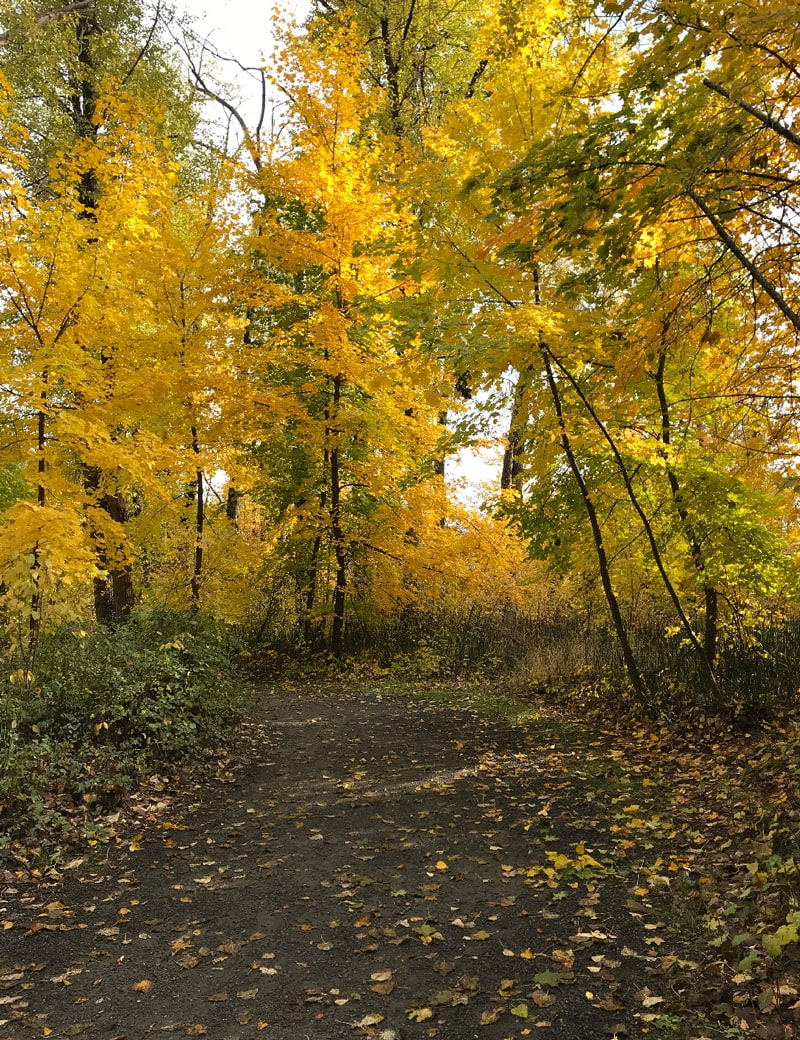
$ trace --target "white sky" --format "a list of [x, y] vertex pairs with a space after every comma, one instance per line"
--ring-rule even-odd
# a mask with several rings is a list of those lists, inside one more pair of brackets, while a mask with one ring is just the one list
[[[220, 52], [232, 54], [245, 65], [259, 65], [263, 55], [268, 56], [272, 47], [273, 3], [269, 0], [195, 0], [178, 0], [178, 6], [197, 19], [196, 28], [199, 33], [205, 34]], [[280, 0], [279, 7], [302, 21], [311, 5], [309, 0]]]

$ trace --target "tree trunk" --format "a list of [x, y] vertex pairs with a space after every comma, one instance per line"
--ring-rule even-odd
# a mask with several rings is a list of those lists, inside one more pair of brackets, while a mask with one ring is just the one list
[[[96, 76], [92, 46], [93, 38], [101, 31], [92, 8], [81, 9], [76, 20], [77, 64], [71, 79], [71, 116], [76, 139], [93, 140], [97, 133], [96, 113], [98, 96], [95, 82]], [[107, 573], [107, 578], [94, 578], [94, 601], [95, 617], [98, 622], [108, 624], [123, 621], [130, 616], [135, 600], [131, 565], [116, 568], [111, 564], [102, 541], [97, 541], [97, 560], [99, 568]], [[78, 197], [86, 219], [93, 222], [99, 199], [99, 187], [95, 169], [82, 170], [78, 191]], [[130, 515], [129, 505], [121, 493], [104, 493], [97, 500], [98, 504], [112, 519], [121, 524], [126, 523]], [[103, 478], [100, 468], [86, 465], [84, 469], [84, 485], [87, 491], [96, 494], [102, 490]], [[100, 361], [105, 365], [109, 359], [104, 353]]]
[[515, 387], [506, 446], [503, 457], [501, 476], [501, 490], [514, 490], [521, 496], [523, 484], [522, 480], [523, 472], [521, 457], [523, 451], [526, 426], [525, 400], [529, 386], [529, 378], [521, 371]]
[[[330, 478], [330, 512], [331, 530], [336, 568], [333, 599], [333, 614], [330, 647], [332, 655], [339, 660], [343, 654], [343, 642], [346, 587], [346, 557], [344, 536], [341, 524], [341, 499], [340, 466], [337, 428], [329, 427], [326, 433], [331, 442], [328, 450]], [[332, 413], [335, 423], [339, 408], [343, 379], [343, 375], [336, 375], [333, 379], [333, 408]]]
[[602, 584], [615, 632], [619, 642], [629, 680], [639, 702], [649, 705], [649, 696], [635, 659], [619, 604], [614, 591], [600, 525], [594, 503], [574, 453], [566, 425], [559, 388], [546, 349], [541, 347], [549, 387], [559, 427], [562, 446], [570, 469], [578, 487], [590, 525]]
[[[195, 494], [195, 542], [193, 568], [191, 584], [191, 607], [193, 612], [198, 612], [200, 608], [200, 601], [203, 565], [204, 511], [204, 482], [203, 471], [198, 464], [196, 471]], [[193, 450], [199, 461], [200, 451], [196, 427], [191, 428]]]
[[242, 493], [231, 486], [229, 486], [226, 499], [226, 517], [232, 524], [235, 530], [238, 530], [238, 523], [240, 502], [242, 497]]
[[[42, 509], [46, 502], [46, 493], [44, 482], [46, 467], [45, 457], [48, 387], [48, 372], [45, 368], [42, 377], [42, 388], [40, 394], [40, 408], [37, 419], [37, 446], [38, 454], [37, 471], [38, 475], [37, 504]], [[31, 597], [29, 625], [29, 651], [32, 656], [36, 646], [40, 629], [42, 601], [39, 549], [38, 540], [33, 548], [32, 579], [34, 590]]]
[[656, 540], [652, 526], [636, 494], [629, 470], [616, 442], [610, 433], [606, 425], [598, 415], [578, 381], [548, 349], [548, 357], [554, 361], [569, 382], [600, 433], [608, 445], [623, 482], [629, 500], [640, 520], [649, 545], [652, 558], [658, 571], [665, 589], [674, 607], [681, 626], [698, 656], [702, 672], [708, 689], [717, 702], [721, 703], [721, 694], [712, 663], [707, 657], [703, 646], [700, 642], [683, 607], [681, 600], [669, 576]]
[[[708, 661], [713, 668], [716, 658], [718, 617], [718, 592], [709, 582], [701, 545], [696, 531], [689, 517], [682, 489], [667, 455], [666, 471], [673, 501], [684, 529], [694, 567], [702, 582], [704, 601], [704, 625], [703, 648]], [[671, 428], [669, 408], [664, 381], [666, 358], [666, 349], [663, 343], [657, 369], [654, 375], [661, 416], [661, 439], [668, 448], [671, 443]]]

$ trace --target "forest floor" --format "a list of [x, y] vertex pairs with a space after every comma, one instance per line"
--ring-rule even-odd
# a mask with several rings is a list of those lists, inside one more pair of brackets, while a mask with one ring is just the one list
[[[757, 873], [759, 833], [731, 836], [727, 823], [752, 795], [746, 762], [739, 773], [742, 795], [707, 770], [693, 749], [679, 753], [644, 728], [624, 743], [614, 735], [541, 713], [524, 727], [377, 687], [316, 687], [264, 689], [231, 746], [194, 775], [150, 779], [128, 809], [125, 836], [33, 885], [18, 872], [0, 870], [0, 1040], [81, 1036], [88, 1040], [133, 1040], [153, 1036], [207, 1036], [213, 1040], [338, 1040], [348, 1037], [506, 1040], [538, 1035], [559, 1040], [753, 1036], [796, 1037], [798, 1000], [789, 967], [766, 956], [743, 907], [757, 906], [743, 884]], [[740, 871], [741, 907], [716, 881]], [[729, 940], [746, 963], [731, 967], [724, 955]], [[709, 931], [721, 940], [700, 950], [698, 935]], [[720, 748], [706, 751], [708, 768], [726, 757]]]

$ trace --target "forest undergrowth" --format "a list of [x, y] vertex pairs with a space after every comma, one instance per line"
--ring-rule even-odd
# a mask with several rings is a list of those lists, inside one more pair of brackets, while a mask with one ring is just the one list
[[[492, 656], [457, 667], [429, 645], [386, 662], [367, 652], [343, 662], [297, 654], [291, 661], [248, 648], [230, 634], [193, 615], [151, 615], [125, 627], [59, 634], [42, 645], [34, 673], [15, 672], [4, 686], [0, 708], [0, 864], [17, 879], [55, 879], [75, 863], [117, 844], [136, 842], [136, 828], [166, 808], [180, 786], [202, 778], [203, 761], [237, 758], [227, 747], [245, 734], [248, 690], [268, 673], [293, 687], [366, 688], [505, 719], [532, 737], [528, 763], [517, 754], [511, 768], [525, 771], [543, 756], [555, 763], [563, 780], [539, 813], [545, 824], [550, 812], [597, 830], [596, 869], [625, 875], [631, 882], [630, 913], [647, 915], [654, 904], [661, 915], [652, 936], [656, 953], [662, 927], [671, 930], [685, 956], [674, 967], [672, 984], [684, 1006], [698, 1005], [761, 1036], [754, 1008], [788, 1023], [798, 1007], [796, 976], [800, 957], [800, 779], [795, 768], [800, 748], [800, 715], [792, 703], [761, 705], [761, 712], [715, 714], [697, 703], [645, 713], [626, 691], [623, 681], [588, 668], [569, 679], [544, 681], [531, 662], [504, 675]], [[554, 878], [584, 869], [579, 852], [553, 860]]]

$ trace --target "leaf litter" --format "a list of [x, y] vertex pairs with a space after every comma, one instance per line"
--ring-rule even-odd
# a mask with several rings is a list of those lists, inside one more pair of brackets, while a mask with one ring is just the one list
[[[0, 1040], [46, 1035], [114, 1036], [131, 1017], [172, 1031], [178, 1010], [185, 1035], [292, 1035], [307, 1027], [326, 1040], [351, 1030], [365, 1036], [414, 1035], [458, 1040], [472, 1030], [489, 1040], [531, 1035], [570, 1036], [576, 1021], [600, 1036], [663, 1036], [671, 1021], [684, 1021], [686, 1036], [715, 1037], [736, 1029], [757, 1037], [792, 1037], [798, 1017], [797, 788], [785, 764], [798, 749], [797, 733], [787, 729], [755, 741], [717, 735], [711, 741], [640, 727], [628, 732], [559, 725], [547, 718], [527, 730], [396, 696], [347, 688], [336, 690], [281, 690], [263, 698], [264, 718], [233, 771], [229, 752], [219, 778], [163, 794], [163, 809], [100, 862], [90, 854], [63, 878], [40, 877], [35, 888], [12, 861], [0, 889], [0, 919], [11, 923], [0, 951]], [[326, 836], [311, 847], [296, 844], [302, 832]], [[193, 986], [176, 988], [177, 973], [192, 973]], [[284, 724], [314, 717], [314, 728]]]

